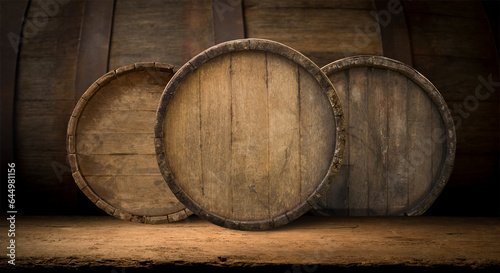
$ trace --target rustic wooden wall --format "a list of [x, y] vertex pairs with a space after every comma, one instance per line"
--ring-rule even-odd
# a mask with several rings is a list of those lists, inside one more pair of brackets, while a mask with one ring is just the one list
[[[408, 36], [409, 46], [402, 53], [409, 55], [413, 66], [435, 84], [446, 100], [451, 111], [456, 117], [458, 139], [456, 165], [448, 186], [429, 213], [454, 214], [498, 214], [499, 124], [498, 112], [499, 101], [498, 86], [485, 87], [483, 82], [498, 83], [499, 78], [497, 49], [485, 11], [480, 1], [403, 1], [401, 13], [391, 13], [393, 20], [382, 28], [382, 35], [377, 32], [374, 14], [390, 10], [387, 1], [381, 4], [368, 0], [261, 1], [245, 0], [242, 5], [246, 37], [268, 38], [284, 43], [304, 53], [320, 66], [346, 56], [365, 54], [396, 56], [394, 43], [385, 32]], [[79, 91], [75, 86], [80, 48], [83, 42], [82, 29], [89, 0], [58, 0], [48, 1], [30, 0], [22, 30], [16, 79], [8, 79], [2, 67], [2, 78], [15, 84], [14, 111], [10, 113], [2, 107], [2, 119], [5, 111], [8, 120], [13, 120], [14, 153], [25, 198], [27, 211], [49, 213], [71, 212], [84, 206], [77, 201], [80, 194], [72, 179], [66, 159], [65, 142], [66, 126]], [[213, 2], [209, 0], [191, 1], [152, 0], [148, 1], [115, 0], [111, 16], [112, 25], [106, 71], [134, 62], [155, 61], [180, 65], [199, 52], [214, 44], [213, 20], [235, 9], [231, 1], [224, 0]], [[400, 14], [404, 14], [406, 28], [402, 27]], [[2, 122], [2, 138], [8, 130]], [[40, 5], [43, 3], [56, 3], [57, 7]], [[2, 26], [8, 20], [8, 16], [2, 16]], [[7, 150], [2, 145], [2, 158]]]
[[[457, 137], [457, 152], [454, 170], [450, 178], [447, 189], [443, 194], [437, 205], [442, 205], [443, 210], [436, 205], [433, 209], [439, 214], [454, 207], [455, 213], [477, 214], [484, 210], [491, 211], [495, 206], [498, 210], [499, 135], [499, 74], [498, 57], [492, 32], [482, 4], [478, 1], [404, 1], [403, 5], [408, 23], [412, 52], [413, 66], [433, 83], [443, 95], [454, 118]], [[484, 82], [495, 82], [497, 86], [485, 86]]]

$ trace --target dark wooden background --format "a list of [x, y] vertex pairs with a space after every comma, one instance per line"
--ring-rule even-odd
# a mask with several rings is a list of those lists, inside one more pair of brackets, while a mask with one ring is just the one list
[[[297, 49], [321, 66], [347, 56], [363, 54], [381, 55], [400, 60], [413, 66], [437, 86], [456, 119], [458, 145], [455, 166], [447, 187], [426, 215], [463, 215], [486, 216], [500, 215], [499, 162], [499, 63], [498, 59], [499, 11], [498, 1], [458, 0], [454, 1], [318, 0], [313, 1], [201, 0], [172, 1], [168, 0], [137, 1], [133, 0], [55, 0], [51, 1], [25, 0], [2, 0], [0, 9], [1, 31], [1, 113], [2, 209], [6, 204], [7, 162], [16, 162], [18, 212], [26, 214], [102, 214], [82, 193], [74, 183], [66, 157], [65, 143], [67, 123], [75, 103], [90, 84], [107, 71], [135, 62], [155, 61], [180, 66], [196, 54], [215, 44], [228, 39], [251, 37], [272, 39]], [[485, 88], [484, 81], [498, 85]], [[378, 24], [373, 14], [381, 14]]]

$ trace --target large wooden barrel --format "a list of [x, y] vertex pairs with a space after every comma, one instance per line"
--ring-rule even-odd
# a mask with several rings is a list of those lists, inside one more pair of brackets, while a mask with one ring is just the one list
[[424, 77], [411, 67], [400, 62], [387, 58], [375, 56], [359, 56], [342, 59], [322, 68], [331, 80], [337, 90], [344, 109], [347, 130], [346, 151], [341, 169], [331, 188], [316, 207], [319, 213], [330, 215], [419, 215], [426, 211], [436, 199], [447, 183], [452, 170], [455, 157], [456, 142], [455, 129], [450, 112], [438, 90]]
[[99, 78], [82, 96], [74, 110], [68, 125], [68, 133], [67, 146], [69, 159], [75, 181], [88, 198], [104, 211], [121, 219], [149, 223], [163, 223], [177, 221], [185, 218], [191, 214], [174, 196], [164, 181], [158, 168], [154, 148], [154, 135], [153, 128], [158, 102], [164, 88], [178, 68], [160, 63], [136, 63], [112, 71]]
[[297, 218], [311, 208], [328, 188], [339, 168], [344, 148], [344, 128], [342, 110], [336, 93], [329, 80], [313, 62], [298, 52], [284, 45], [267, 40], [253, 39], [243, 39], [220, 44], [200, 53], [181, 68], [167, 85], [158, 108], [155, 130], [157, 159], [163, 176], [178, 199], [196, 214], [218, 225], [242, 230], [262, 230], [283, 225]]

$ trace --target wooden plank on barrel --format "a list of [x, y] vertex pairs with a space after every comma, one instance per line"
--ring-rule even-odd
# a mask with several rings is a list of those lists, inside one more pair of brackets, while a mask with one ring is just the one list
[[[205, 88], [200, 88], [201, 124], [203, 127], [201, 128], [202, 166], [202, 170], [204, 182], [203, 188], [208, 196], [213, 196], [218, 195], [222, 197], [218, 199], [208, 199], [203, 206], [207, 209], [219, 208], [221, 217], [232, 218], [233, 190], [231, 176], [231, 170], [232, 166], [231, 157], [231, 139], [232, 135], [231, 130], [232, 111], [231, 96], [231, 75], [227, 71], [231, 71], [231, 56], [222, 56], [206, 64], [205, 70], [200, 71], [200, 80]], [[209, 92], [212, 90], [217, 90], [217, 92]]]
[[68, 136], [67, 147], [69, 160], [75, 181], [85, 195], [100, 208], [109, 214], [124, 220], [154, 224], [174, 221], [183, 219], [191, 214], [176, 198], [165, 182], [159, 171], [155, 156], [153, 127], [155, 118], [155, 106], [165, 86], [177, 69], [169, 65], [158, 63], [135, 63], [110, 72], [101, 77], [87, 89], [78, 102], [68, 125]]
[[[438, 113], [432, 105], [432, 102], [421, 88], [412, 81], [408, 79], [408, 94], [409, 94], [407, 107], [408, 115], [408, 164], [408, 179], [409, 207], [415, 207], [425, 196], [431, 189], [434, 175], [433, 168], [440, 168], [440, 164], [434, 165], [434, 156], [442, 157], [442, 150], [435, 151], [432, 146], [432, 128], [436, 122], [439, 123], [441, 119], [440, 116], [432, 116], [431, 113], [434, 112]], [[439, 128], [444, 128], [438, 124]]]
[[350, 87], [348, 97], [349, 125], [348, 129], [351, 133], [348, 134], [349, 152], [350, 156], [349, 176], [349, 211], [350, 215], [366, 215], [368, 206], [368, 180], [367, 157], [364, 149], [359, 149], [359, 147], [367, 146], [368, 136], [367, 86], [367, 67], [363, 67], [353, 69], [349, 71], [349, 85]]
[[388, 127], [387, 134], [389, 146], [388, 147], [387, 182], [388, 214], [396, 214], [401, 211], [406, 211], [408, 208], [408, 147], [407, 142], [408, 130], [407, 118], [408, 100], [407, 79], [404, 75], [389, 72], [388, 82], [392, 85], [391, 91], [388, 91], [387, 103], [388, 111]]
[[[194, 195], [203, 196], [203, 188], [200, 140], [200, 97], [199, 86], [200, 84], [199, 71], [196, 71], [188, 77], [181, 87], [182, 89], [178, 96], [174, 96], [172, 106], [167, 110], [176, 114], [167, 115], [166, 125], [173, 130], [167, 133], [172, 136], [165, 139], [166, 153], [172, 160], [169, 162], [172, 169], [177, 170], [177, 179], [189, 181], [189, 183], [185, 189], [187, 195]], [[175, 147], [182, 147], [182, 149], [175, 149]], [[187, 145], [183, 142], [185, 142], [191, 145]]]
[[[315, 212], [325, 215], [337, 215], [347, 208], [350, 215], [419, 215], [429, 208], [443, 189], [450, 176], [454, 161], [456, 141], [454, 125], [449, 111], [444, 100], [435, 87], [425, 78], [411, 67], [392, 59], [375, 56], [360, 56], [347, 58], [331, 63], [322, 69], [339, 88], [340, 98], [344, 100], [344, 108], [347, 116], [348, 128], [347, 137], [349, 145], [347, 161], [342, 162], [349, 171], [349, 175], [336, 177], [345, 180], [334, 183], [340, 190], [344, 184], [349, 185], [348, 192], [331, 190], [321, 203], [315, 207]], [[345, 75], [349, 75], [349, 84], [346, 85]], [[339, 192], [348, 195], [339, 197]], [[356, 165], [362, 165], [355, 171]], [[342, 204], [347, 199], [347, 205]]]
[[300, 98], [300, 149], [301, 155], [300, 159], [301, 173], [301, 193], [300, 197], [302, 201], [306, 200], [317, 185], [317, 181], [322, 179], [323, 174], [328, 170], [330, 162], [328, 159], [334, 153], [335, 141], [337, 136], [335, 134], [335, 123], [328, 105], [328, 101], [324, 99], [324, 92], [318, 87], [314, 85], [314, 78], [302, 68], [299, 68], [299, 74], [300, 88], [299, 92]]
[[255, 219], [265, 219], [269, 217], [269, 169], [268, 165], [269, 145], [268, 135], [269, 127], [268, 121], [269, 117], [267, 97], [267, 56], [265, 52], [253, 52], [249, 54], [242, 52], [232, 53], [231, 77], [232, 102], [232, 169], [231, 178], [234, 186], [233, 197], [238, 201], [233, 203], [233, 217], [240, 217], [243, 221]]
[[199, 54], [180, 69], [168, 84], [163, 94], [158, 108], [155, 129], [157, 160], [164, 178], [178, 199], [197, 215], [218, 225], [230, 228], [249, 230], [261, 230], [281, 226], [295, 219], [310, 209], [327, 190], [339, 168], [344, 148], [344, 127], [343, 116], [336, 93], [327, 78], [314, 63], [296, 51], [279, 43], [260, 39], [245, 39], [222, 43]]
[[388, 71], [372, 67], [368, 67], [367, 114], [368, 115], [367, 130], [368, 140], [364, 149], [367, 159], [367, 169], [369, 173], [369, 182], [367, 186], [368, 194], [368, 215], [383, 215], [387, 213], [388, 205], [388, 194], [386, 178], [386, 169], [388, 158], [388, 141], [387, 134], [388, 128], [387, 117], [388, 119], [387, 92], [388, 92], [385, 79], [387, 79]]
[[[298, 166], [300, 166], [300, 151], [301, 147], [300, 138], [300, 114], [299, 83], [300, 79], [298, 78], [299, 66], [291, 61], [283, 63], [277, 55], [268, 53], [267, 58], [268, 84], [269, 138], [269, 169], [274, 171], [269, 171], [269, 202], [270, 214], [277, 215], [282, 214], [292, 209], [294, 205], [294, 200], [300, 200], [300, 191], [295, 190], [301, 188], [301, 174]], [[282, 187], [283, 184], [290, 185], [286, 187]]]

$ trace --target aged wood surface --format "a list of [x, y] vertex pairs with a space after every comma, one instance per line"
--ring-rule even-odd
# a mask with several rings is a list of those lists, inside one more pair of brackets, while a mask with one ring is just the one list
[[112, 71], [98, 79], [83, 95], [74, 110], [68, 128], [68, 151], [74, 178], [81, 189], [96, 205], [110, 214], [122, 219], [150, 223], [164, 223], [182, 219], [190, 214], [171, 192], [160, 173], [156, 162], [153, 130], [156, 106], [164, 87], [178, 68], [158, 63], [138, 63]]
[[383, 56], [403, 62], [411, 66], [412, 64], [412, 53], [410, 45], [410, 41], [406, 19], [401, 1], [387, 0], [375, 0], [373, 1], [376, 11], [379, 25], [381, 42], [383, 51]]
[[1, 41], [1, 56], [2, 64], [0, 71], [2, 79], [0, 89], [2, 89], [0, 102], [1, 104], [0, 108], [1, 140], [0, 145], [2, 150], [1, 165], [5, 167], [9, 163], [14, 161], [14, 149], [13, 145], [14, 135], [14, 104], [17, 62], [23, 21], [22, 18], [25, 16], [29, 1], [23, 0], [21, 1], [2, 1], [0, 11], [1, 25], [0, 29]]
[[328, 193], [316, 207], [319, 213], [333, 215], [419, 215], [429, 207], [442, 190], [451, 173], [455, 152], [456, 139], [451, 115], [437, 89], [426, 79], [412, 68], [394, 60], [375, 56], [361, 56], [347, 58], [327, 65], [323, 69], [335, 85], [345, 109], [348, 151], [342, 165], [341, 172]]
[[363, 54], [383, 55], [381, 35], [375, 30], [378, 24], [376, 17], [371, 14], [375, 12], [375, 6], [371, 0], [353, 1], [276, 1], [270, 0], [258, 1], [243, 1], [245, 25], [245, 33], [247, 38], [263, 38], [278, 41], [296, 49], [308, 57], [321, 67], [331, 62], [349, 56]]
[[[405, 11], [408, 24], [414, 63], [413, 66], [431, 81], [438, 88], [445, 99], [454, 118], [457, 132], [457, 165], [450, 179], [449, 186], [469, 187], [471, 190], [478, 187], [484, 187], [485, 191], [491, 191], [497, 188], [497, 179], [499, 172], [499, 166], [493, 167], [493, 162], [498, 162], [500, 142], [499, 117], [499, 87], [494, 85], [500, 81], [498, 52], [484, 8], [482, 1], [403, 1]], [[473, 207], [478, 203], [471, 200], [460, 201], [466, 207]]]
[[14, 110], [14, 151], [16, 155], [16, 171], [19, 175], [17, 180], [22, 181], [24, 189], [24, 196], [27, 200], [40, 205], [28, 207], [30, 211], [44, 212], [49, 211], [61, 211], [67, 208], [77, 208], [78, 190], [73, 181], [65, 150], [67, 124], [74, 106], [76, 68], [79, 40], [82, 18], [84, 11], [84, 1], [77, 0], [55, 5], [49, 9], [44, 8], [43, 1], [34, 0], [29, 3], [22, 31], [19, 51]]
[[114, 0], [102, 0], [100, 1], [86, 1], [81, 31], [75, 82], [75, 103], [79, 100], [81, 96], [85, 91], [94, 81], [107, 72], [109, 49], [114, 7]]
[[259, 39], [247, 39], [220, 44], [202, 53], [185, 65], [167, 85], [158, 110], [155, 133], [157, 139], [156, 148], [160, 168], [171, 189], [184, 204], [198, 215], [222, 226], [241, 229], [267, 229], [285, 224], [306, 212], [327, 188], [338, 169], [343, 151], [343, 118], [335, 91], [327, 79], [313, 63], [292, 49], [278, 43]]
[[227, 0], [212, 0], [212, 14], [214, 37], [214, 44], [222, 43], [226, 41], [245, 38], [244, 21], [243, 17], [243, 13], [242, 0], [231, 1]]
[[167, 1], [163, 0], [150, 0], [146, 2], [131, 0], [117, 0], [115, 6], [109, 60], [109, 71], [131, 63], [144, 62], [160, 62], [172, 64], [180, 67], [192, 57], [214, 44], [212, 9], [212, 0]]

